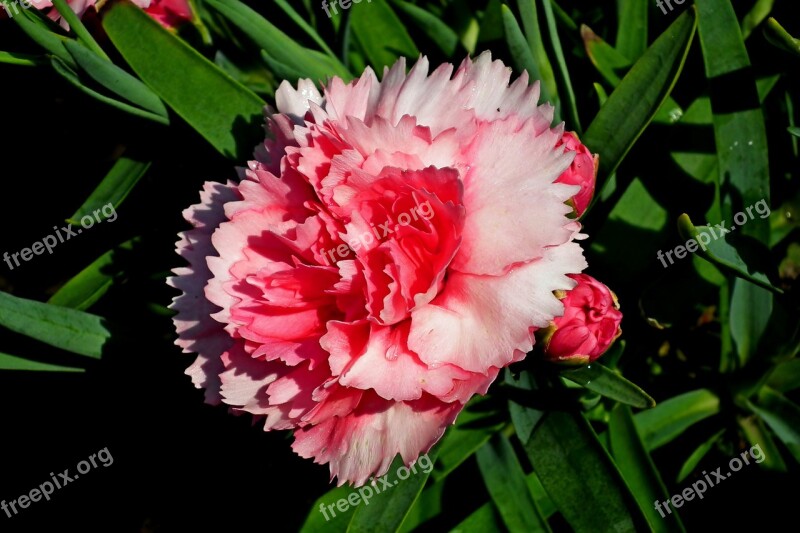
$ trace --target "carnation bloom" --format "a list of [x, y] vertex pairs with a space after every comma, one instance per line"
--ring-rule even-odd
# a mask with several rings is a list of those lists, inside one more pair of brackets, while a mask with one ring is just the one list
[[[188, 0], [130, 0], [136, 5], [145, 10], [148, 14], [167, 28], [175, 27], [184, 21], [191, 20], [192, 16], [192, 11]], [[81, 18], [89, 8], [101, 9], [106, 0], [67, 0], [67, 5]], [[30, 0], [31, 4], [38, 9], [47, 11], [47, 17], [59, 23], [67, 30], [68, 26], [50, 0]]]
[[591, 153], [587, 147], [580, 142], [576, 134], [572, 132], [565, 132], [558, 146], [563, 145], [566, 151], [575, 152], [575, 156], [571, 165], [559, 178], [556, 182], [580, 186], [580, 190], [570, 201], [575, 209], [577, 217], [581, 216], [589, 205], [594, 194], [596, 176], [599, 162], [599, 156]]
[[511, 70], [485, 53], [473, 61], [467, 58], [457, 70], [445, 63], [429, 75], [428, 59], [422, 57], [408, 74], [402, 58], [379, 80], [370, 68], [349, 84], [333, 77], [321, 94], [310, 80], [300, 80], [297, 90], [284, 81], [276, 94], [277, 112], [267, 112], [270, 135], [234, 183], [205, 183], [200, 202], [183, 213], [194, 228], [182, 234], [176, 250], [190, 265], [176, 270], [170, 283], [184, 293], [173, 302], [179, 347], [199, 355], [187, 372], [211, 404], [221, 402], [264, 419], [265, 430], [294, 429], [294, 451], [329, 466], [332, 478], [358, 485], [384, 473], [398, 452], [408, 465], [435, 443], [473, 394], [484, 394], [501, 368], [522, 359], [533, 346], [535, 329], [547, 327], [564, 310], [554, 291], [570, 290], [576, 283], [569, 277], [587, 266], [576, 238], [581, 224], [568, 218], [571, 208], [565, 204], [580, 188], [555, 182], [569, 167], [575, 154], [558, 147], [564, 127], [551, 128], [553, 106], [538, 104], [539, 84], [529, 85], [526, 73], [509, 85]]
[[570, 275], [577, 283], [576, 287], [566, 293], [562, 301], [564, 305], [564, 315], [555, 318], [552, 325], [548, 329], [540, 331], [545, 357], [552, 362], [579, 365], [593, 362], [605, 352], [621, 334], [620, 324], [622, 317], [616, 296], [608, 287], [588, 274]]

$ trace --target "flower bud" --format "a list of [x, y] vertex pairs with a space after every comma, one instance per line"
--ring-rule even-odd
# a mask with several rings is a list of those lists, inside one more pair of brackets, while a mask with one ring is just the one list
[[576, 152], [574, 159], [570, 167], [560, 175], [556, 182], [571, 185], [580, 185], [580, 190], [570, 201], [578, 217], [582, 215], [590, 204], [594, 194], [596, 177], [599, 161], [599, 156], [591, 153], [587, 147], [581, 143], [574, 132], [565, 132], [556, 146], [564, 146], [566, 152], [572, 151]]
[[579, 365], [591, 363], [603, 354], [621, 334], [620, 324], [622, 317], [616, 296], [606, 285], [585, 274], [568, 276], [579, 283], [563, 296], [564, 314], [560, 317], [556, 317], [549, 327], [539, 331], [537, 335], [542, 345], [545, 358], [552, 362], [571, 365]]

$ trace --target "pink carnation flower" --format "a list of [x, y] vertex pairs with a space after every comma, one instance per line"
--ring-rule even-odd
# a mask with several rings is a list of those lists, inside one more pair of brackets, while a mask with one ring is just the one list
[[484, 394], [501, 368], [522, 359], [532, 347], [534, 330], [548, 326], [564, 309], [554, 292], [576, 286], [568, 276], [586, 267], [580, 246], [575, 241], [581, 226], [568, 218], [571, 208], [565, 204], [580, 188], [554, 182], [570, 165], [575, 154], [558, 148], [563, 128], [550, 129], [554, 109], [548, 104], [538, 106], [539, 83], [529, 86], [526, 73], [509, 85], [511, 70], [486, 52], [475, 60], [466, 59], [456, 71], [447, 63], [431, 72], [424, 56], [407, 75], [405, 61], [400, 59], [379, 81], [370, 68], [348, 85], [334, 77], [321, 94], [310, 80], [300, 80], [297, 90], [284, 81], [276, 94], [278, 113], [267, 113], [270, 135], [235, 183], [205, 183], [200, 202], [183, 213], [194, 228], [182, 234], [176, 249], [190, 266], [177, 269], [170, 283], [183, 292], [173, 303], [179, 347], [199, 355], [187, 372], [211, 404], [221, 402], [264, 419], [265, 430], [295, 429], [293, 449], [301, 456], [330, 464], [331, 477], [358, 485], [385, 473], [398, 452], [407, 465], [431, 447], [474, 394]]
[[579, 365], [591, 363], [601, 356], [621, 334], [620, 324], [622, 319], [622, 314], [615, 294], [605, 285], [588, 274], [569, 275], [577, 282], [577, 286], [565, 294], [562, 302], [565, 308], [563, 316], [556, 317], [551, 327], [540, 332], [543, 343], [545, 357], [552, 362]]
[[596, 176], [599, 162], [599, 156], [591, 153], [587, 147], [580, 142], [576, 134], [572, 132], [565, 132], [557, 146], [564, 145], [566, 151], [575, 152], [575, 156], [569, 168], [558, 178], [557, 182], [580, 186], [580, 191], [569, 201], [572, 203], [578, 217], [582, 216], [591, 202], [594, 193]]
[[[130, 0], [136, 5], [143, 9], [152, 17], [167, 28], [173, 28], [181, 23], [192, 19], [192, 11], [188, 0]], [[90, 8], [100, 9], [105, 4], [105, 0], [67, 0], [68, 5], [81, 19]], [[48, 18], [60, 23], [67, 30], [68, 26], [59, 13], [53, 6], [51, 0], [30, 0], [31, 4], [38, 9], [46, 11]]]

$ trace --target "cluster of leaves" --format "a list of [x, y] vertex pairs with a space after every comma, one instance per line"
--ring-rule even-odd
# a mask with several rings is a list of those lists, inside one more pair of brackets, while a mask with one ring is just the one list
[[[766, 455], [762, 468], [778, 471], [796, 470], [800, 455], [800, 408], [789, 398], [800, 386], [800, 315], [793, 289], [800, 265], [796, 212], [800, 201], [797, 170], [799, 130], [794, 120], [800, 45], [771, 15], [774, 1], [697, 0], [697, 4], [664, 16], [647, 0], [617, 0], [617, 21], [607, 21], [602, 7], [580, 5], [568, 10], [556, 0], [520, 0], [500, 2], [374, 0], [357, 4], [329, 18], [310, 0], [297, 7], [284, 0], [257, 9], [237, 0], [195, 0], [196, 19], [178, 35], [164, 29], [131, 3], [118, 2], [104, 8], [101, 27], [88, 29], [60, 0], [53, 2], [72, 28], [66, 32], [32, 9], [12, 19], [41, 53], [0, 52], [0, 62], [19, 68], [48, 68], [90, 98], [154, 127], [196, 134], [231, 164], [241, 164], [261, 138], [262, 107], [273, 99], [279, 81], [339, 76], [349, 81], [369, 64], [379, 72], [402, 55], [413, 59], [422, 52], [436, 61], [456, 61], [487, 48], [541, 82], [542, 98], [553, 103], [557, 114], [600, 158], [597, 199], [584, 221], [590, 234], [587, 253], [592, 270], [621, 294], [628, 342], [616, 345], [600, 365], [558, 372], [533, 360], [508, 370], [490, 398], [473, 402], [430, 454], [436, 461], [432, 473], [416, 475], [366, 504], [327, 521], [316, 509], [350, 494], [347, 487], [333, 489], [314, 503], [302, 531], [408, 531], [432, 522], [463, 531], [502, 529], [517, 531], [548, 530], [557, 515], [576, 530], [683, 530], [678, 514], [660, 517], [652, 501], [668, 499], [673, 481], [651, 453], [676, 441], [692, 451], [682, 458], [676, 483], [693, 475], [713, 450], [730, 455], [742, 446], [760, 444]], [[67, 282], [45, 303], [0, 293], [0, 326], [79, 356], [99, 358], [117, 337], [107, 319], [88, 313], [124, 275], [127, 256], [142, 240], [137, 236], [108, 251]], [[762, 199], [773, 207], [770, 218], [752, 218], [741, 230], [711, 242], [709, 249], [664, 270], [655, 252], [680, 244], [676, 223], [685, 240], [706, 230], [691, 220], [724, 221]], [[123, 154], [69, 221], [108, 203], [118, 207], [149, 171], [156, 155], [133, 150]], [[486, 486], [487, 502], [475, 510], [444, 513], [444, 502], [450, 476], [474, 460]], [[0, 353], [0, 370], [82, 371], [81, 359], [62, 365]], [[623, 370], [652, 392], [659, 404], [621, 375]], [[169, 314], [157, 304], [162, 321]]]

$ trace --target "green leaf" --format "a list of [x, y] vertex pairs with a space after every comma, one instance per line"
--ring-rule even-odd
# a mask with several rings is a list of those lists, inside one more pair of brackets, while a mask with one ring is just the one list
[[649, 395], [636, 385], [615, 372], [596, 362], [574, 370], [562, 371], [561, 376], [601, 395], [634, 407], [643, 408], [652, 408], [657, 404]]
[[765, 20], [772, 10], [775, 0], [757, 0], [755, 4], [742, 20], [741, 27], [742, 34], [744, 39], [747, 39], [755, 28]]
[[[507, 5], [503, 4], [501, 8], [506, 41], [508, 45], [515, 68], [519, 71], [526, 70], [533, 80], [540, 79], [541, 75], [537, 64], [528, 43], [525, 38], [513, 13]], [[543, 95], [543, 100], [550, 100]]]
[[503, 531], [503, 524], [493, 504], [487, 503], [480, 507], [450, 531], [450, 533], [470, 533], [494, 531]]
[[168, 112], [162, 101], [143, 83], [109, 61], [98, 56], [79, 44], [71, 41], [66, 41], [65, 46], [76, 62], [91, 78], [103, 86], [132, 103], [167, 120]]
[[53, 5], [63, 19], [68, 25], [71, 31], [75, 33], [79, 41], [83, 43], [87, 48], [96, 54], [101, 58], [108, 61], [109, 59], [103, 50], [97, 43], [81, 21], [79, 17], [67, 3], [67, 0], [52, 0]]
[[571, 129], [575, 130], [580, 136], [582, 129], [578, 113], [576, 100], [571, 81], [569, 72], [558, 33], [555, 17], [553, 13], [553, 0], [543, 0], [543, 6], [548, 32], [558, 68], [560, 79], [560, 85], [564, 94], [559, 95], [559, 100], [566, 108], [563, 114], [568, 114], [571, 124]]
[[294, 10], [286, 0], [275, 0], [275, 2], [306, 34], [310, 36], [315, 43], [333, 59], [338, 62], [338, 59], [335, 54], [330, 48], [325, 41], [317, 32], [313, 27], [306, 22], [305, 18]]
[[139, 77], [179, 115], [224, 156], [244, 160], [251, 153], [252, 148], [263, 135], [261, 127], [263, 100], [230, 77], [214, 64], [164, 28], [140, 9], [130, 3], [116, 3], [105, 10], [103, 25], [111, 40]]
[[52, 55], [51, 60], [51, 64], [56, 73], [58, 74], [79, 90], [92, 97], [123, 112], [162, 124], [168, 124], [169, 122], [167, 118], [128, 104], [102, 94], [89, 87], [69, 65], [58, 57]]
[[794, 456], [800, 463], [800, 408], [781, 394], [765, 386], [759, 392], [756, 403], [745, 399], [745, 403], [750, 410], [761, 417], [783, 443], [787, 446]]
[[649, 2], [641, 0], [617, 0], [618, 23], [616, 41], [616, 49], [624, 56], [633, 60], [638, 59], [647, 50], [648, 32], [648, 14]]
[[[708, 0], [697, 4], [699, 35], [702, 47], [706, 73], [710, 85], [716, 148], [718, 160], [719, 187], [723, 219], [732, 220], [734, 213], [763, 200], [769, 204], [769, 166], [765, 124], [755, 81], [734, 9], [729, 0]], [[769, 222], [765, 219], [752, 219], [740, 229], [742, 233], [767, 243], [769, 238]], [[735, 98], [731, 98], [730, 86], [735, 86], [739, 89]]]
[[666, 501], [670, 496], [656, 468], [637, 431], [630, 408], [619, 404], [612, 410], [609, 426], [610, 448], [616, 464], [648, 522], [652, 531], [659, 532], [685, 531], [677, 513], [669, 513], [665, 518], [654, 508], [653, 501]]
[[[612, 87], [617, 87], [621, 81], [620, 76], [630, 69], [632, 61], [604, 41], [598, 36], [586, 25], [581, 25], [581, 34], [587, 54], [598, 71]], [[681, 106], [668, 96], [653, 118], [653, 122], [668, 124], [676, 123], [684, 114]]]
[[458, 35], [451, 29], [449, 25], [433, 14], [428, 11], [409, 2], [401, 0], [394, 0], [393, 3], [397, 9], [414, 22], [415, 26], [425, 34], [447, 57], [451, 56], [455, 53], [458, 43]]
[[64, 44], [67, 40], [66, 38], [50, 31], [47, 28], [37, 17], [41, 16], [37, 10], [22, 10], [21, 14], [12, 18], [21, 30], [36, 43], [41, 47], [60, 59], [72, 68], [76, 68], [76, 65], [72, 57], [65, 48]]
[[[369, 505], [358, 505], [346, 531], [355, 533], [379, 531], [384, 532], [394, 532], [399, 530], [404, 520], [420, 494], [432, 470], [422, 471], [419, 464], [415, 465], [417, 473], [410, 472], [407, 479], [401, 480], [398, 472], [398, 468], [405, 468], [399, 455], [389, 468], [389, 480], [395, 479], [392, 489], [386, 488], [372, 499]], [[435, 462], [438, 451], [436, 446], [426, 455], [431, 462]]]
[[[741, 256], [739, 251], [732, 241], [732, 236], [726, 235], [718, 235], [713, 229], [706, 226], [694, 226], [688, 215], [682, 214], [678, 219], [678, 228], [682, 238], [687, 240], [692, 239], [701, 244], [694, 253], [713, 264], [722, 270], [776, 293], [782, 294], [783, 290], [772, 285], [769, 279], [763, 272], [749, 266]], [[756, 252], [747, 249], [748, 256], [752, 258], [758, 258]], [[743, 243], [738, 244], [745, 250]]]
[[791, 134], [796, 137], [800, 137], [800, 127], [788, 127], [787, 130]]
[[767, 382], [770, 388], [783, 393], [792, 391], [800, 388], [800, 359], [796, 358], [777, 365], [772, 372]]
[[43, 363], [7, 354], [0, 353], [0, 371], [34, 371], [57, 372], [86, 372], [81, 368], [75, 368]]
[[768, 431], [762, 419], [757, 416], [750, 416], [746, 417], [737, 417], [737, 421], [743, 432], [749, 444], [754, 447], [758, 446], [761, 448], [764, 458], [760, 465], [763, 468], [783, 472], [787, 472], [787, 467], [781, 455], [781, 453], [770, 431]]
[[22, 66], [38, 66], [46, 64], [44, 59], [36, 55], [24, 54], [13, 52], [0, 51], [0, 63]]
[[390, 7], [385, 0], [374, 0], [370, 3], [363, 2], [351, 7], [350, 20], [353, 33], [363, 49], [371, 65], [376, 72], [382, 72], [384, 66], [392, 66], [399, 57], [415, 58], [419, 55], [419, 51], [400, 20]]
[[105, 320], [98, 316], [74, 310], [16, 297], [0, 291], [0, 325], [10, 330], [67, 351], [93, 358], [100, 358], [104, 346], [109, 340], [111, 335], [105, 324]]
[[[520, 404], [512, 399], [508, 400], [509, 413], [516, 433], [519, 440], [523, 445], [527, 443], [535, 427], [544, 415], [544, 411]], [[531, 378], [530, 372], [524, 371], [520, 374], [518, 379], [516, 379], [510, 369], [506, 368], [505, 373], [505, 382], [516, 388], [524, 390], [534, 390], [534, 382]]]
[[[553, 121], [560, 121], [558, 86], [553, 69], [544, 45], [536, 4], [536, 0], [518, 0], [517, 4], [524, 33], [529, 47], [533, 55], [539, 80], [541, 81], [541, 100], [549, 101], [557, 110]], [[530, 71], [531, 76], [535, 74]]]
[[120, 255], [129, 254], [139, 239], [132, 239], [107, 252], [94, 261], [64, 285], [48, 300], [49, 304], [80, 310], [86, 310], [102, 297], [114, 283], [122, 268], [118, 264]]
[[775, 18], [769, 18], [765, 28], [765, 35], [768, 41], [769, 41], [774, 45], [797, 56], [800, 56], [800, 40], [792, 37], [780, 24]]
[[456, 424], [448, 430], [438, 447], [438, 454], [431, 477], [436, 483], [441, 481], [485, 444], [496, 433], [506, 424], [497, 418], [498, 413], [493, 410], [481, 410], [475, 408], [487, 400], [480, 399], [471, 401], [467, 406], [458, 416]]
[[600, 110], [582, 138], [582, 142], [600, 155], [600, 168], [603, 176], [607, 177], [611, 175], [645, 129], [669, 95], [682, 69], [692, 41], [696, 27], [695, 12], [691, 9], [683, 13], [649, 48], [631, 69]]
[[111, 204], [114, 208], [112, 215], [149, 168], [152, 162], [143, 161], [133, 157], [122, 156], [114, 164], [108, 173], [87, 199], [67, 221], [74, 224], [78, 224], [80, 219], [87, 215], [92, 216], [97, 210], [101, 210], [106, 205]]
[[743, 279], [734, 279], [733, 290], [729, 312], [729, 320], [732, 338], [738, 358], [738, 367], [743, 368], [756, 354], [760, 343], [768, 326], [773, 307], [773, 296], [770, 292]]
[[551, 411], [545, 415], [525, 447], [526, 452], [535, 471], [554, 504], [575, 531], [629, 531], [642, 530], [645, 521], [619, 472], [598, 439], [588, 422], [578, 413]]
[[505, 436], [498, 434], [478, 451], [476, 456], [478, 465], [487, 489], [507, 528], [511, 532], [550, 531], [547, 523], [543, 518], [529, 490], [524, 473], [511, 444]]
[[676, 483], [680, 483], [685, 479], [693, 472], [700, 462], [708, 453], [712, 449], [716, 443], [725, 432], [724, 428], [713, 435], [692, 452], [682, 466], [676, 480]]
[[[300, 533], [344, 533], [347, 529], [349, 521], [355, 511], [356, 507], [349, 507], [344, 513], [336, 508], [336, 502], [342, 499], [346, 500], [349, 495], [358, 490], [348, 485], [342, 485], [344, 486], [336, 487], [319, 497], [312, 505], [304, 523], [300, 530]], [[321, 511], [324, 507], [325, 512]], [[329, 504], [332, 508], [327, 507]]]
[[[303, 47], [290, 37], [265, 19], [255, 11], [237, 0], [206, 0], [206, 4], [219, 13], [248, 36], [255, 44], [277, 62], [284, 65], [291, 65], [300, 77], [307, 77], [315, 81], [324, 80], [329, 76], [338, 75], [348, 82], [352, 77], [347, 68], [337, 59], [320, 52]], [[289, 81], [295, 83], [297, 79], [289, 78]]]
[[639, 432], [647, 450], [652, 451], [680, 436], [684, 431], [696, 423], [718, 413], [720, 409], [720, 398], [711, 391], [704, 388], [679, 395], [664, 401], [652, 409], [638, 413], [634, 418]]

